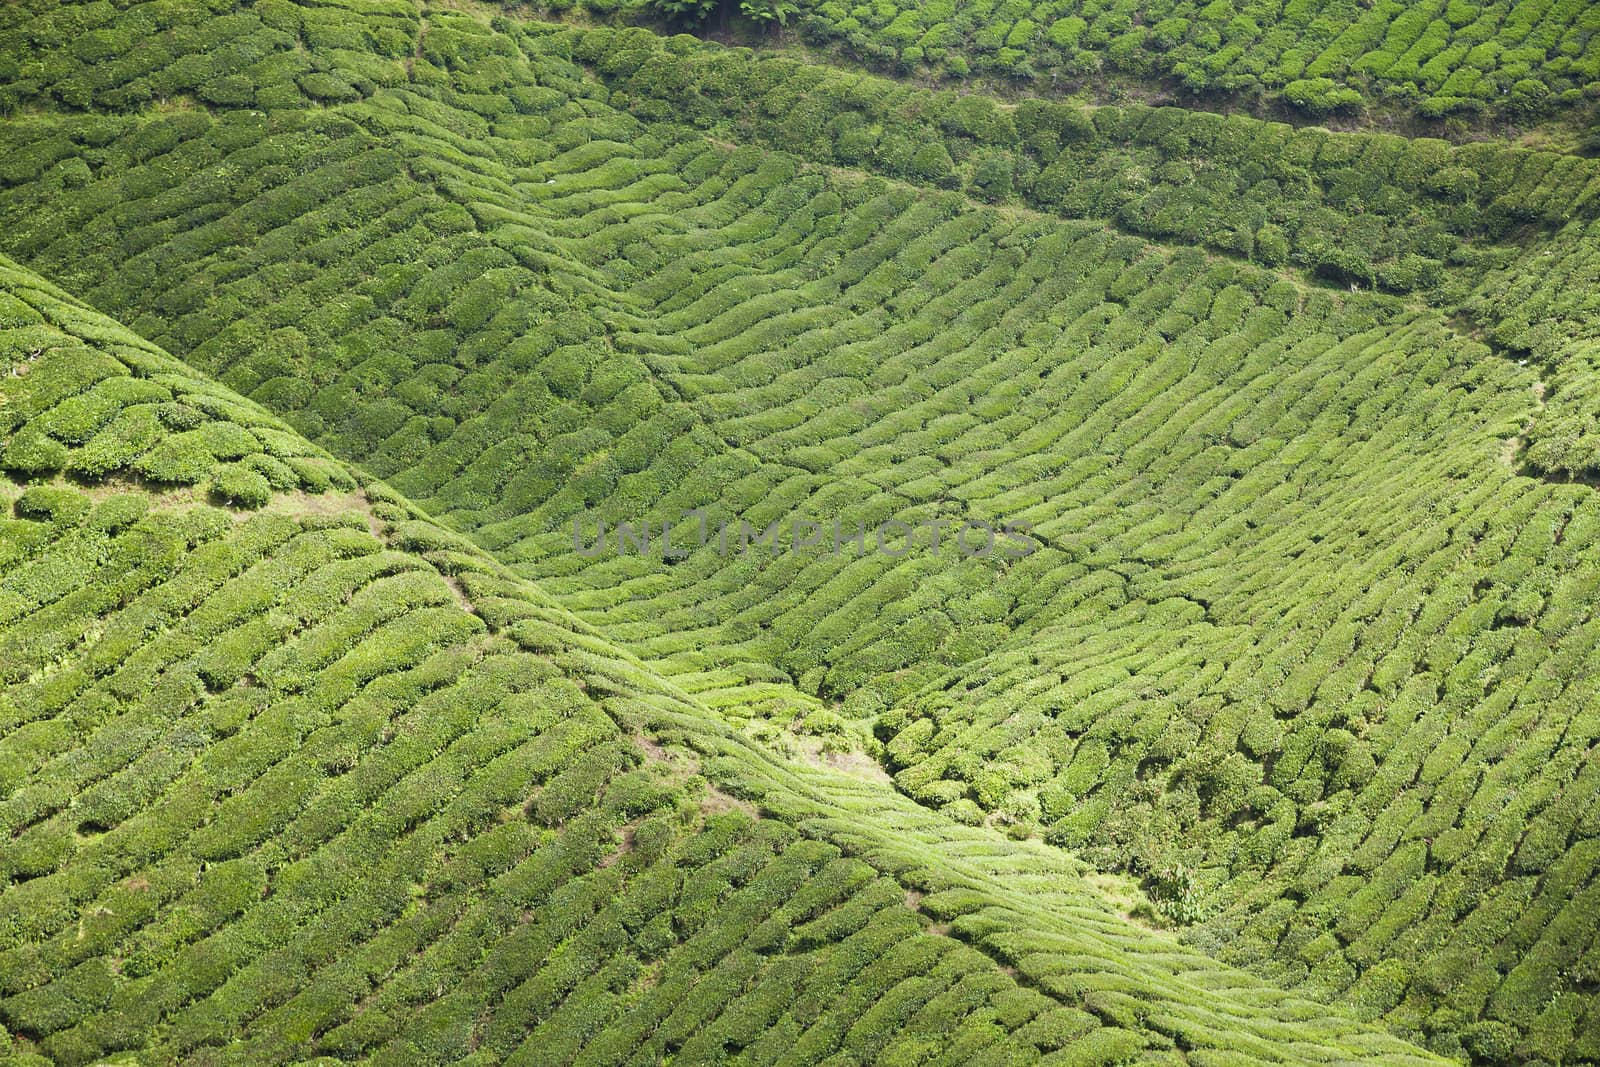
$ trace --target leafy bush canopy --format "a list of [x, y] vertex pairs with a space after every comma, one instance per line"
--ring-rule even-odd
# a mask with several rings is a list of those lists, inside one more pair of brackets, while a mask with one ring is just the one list
[[[1527, 121], [1570, 110], [1600, 93], [1600, 22], [1593, 5], [1581, 2], [1492, 4], [1466, 0], [1324, 4], [1301, 2], [1262, 6], [1218, 0], [1016, 0], [953, 4], [946, 0], [891, 0], [855, 5], [835, 0], [797, 0], [795, 24], [808, 45], [891, 73], [929, 75], [951, 82], [981, 79], [992, 83], [1073, 91], [1158, 82], [1183, 101], [1281, 102], [1305, 118], [1397, 111], [1414, 117]], [[595, 14], [626, 17], [613, 0], [580, 3]], [[542, 1], [534, 10], [564, 12], [572, 0]]]
[[[1553, 150], [1328, 130], [1169, 107], [1004, 99], [675, 37], [413, 4], [13, 4], [0, 13], [0, 308], [0, 801], [0, 1039], [21, 1062], [183, 1061], [988, 1063], [1594, 1061], [1593, 676], [1595, 163]], [[1320, 25], [1348, 55], [1432, 65], [1415, 43], [1584, 24], [1580, 4], [1483, 13], [1459, 3], [1355, 8], [1048, 9], [830, 10], [828, 19], [878, 20], [898, 63], [1017, 67], [1069, 48], [1071, 77], [1131, 71], [1211, 87], [1203, 61], [1295, 25]], [[1341, 122], [1389, 83], [1316, 62], [1317, 35], [1274, 87]], [[790, 516], [843, 522], [842, 552], [717, 551], [718, 522], [766, 530]], [[1504, 96], [1531, 116], [1562, 101], [1539, 58], [1490, 46], [1472, 61], [1517, 67]], [[1039, 549], [1021, 559], [951, 549], [970, 521], [1026, 521]], [[683, 551], [575, 553], [573, 523], [647, 531]], [[889, 520], [915, 527], [914, 552], [876, 552], [870, 531]], [[1566, 32], [1544, 50], [1580, 59], [1588, 38]]]
[[[10, 831], [0, 857], [1, 957], [12, 975], [0, 1000], [7, 1051], [21, 1062], [89, 1063], [122, 1053], [178, 1061], [223, 1044], [249, 1063], [402, 1054], [408, 1062], [511, 1061], [707, 1057], [730, 1047], [870, 1063], [903, 1046], [928, 1063], [1033, 1062], [1067, 1042], [1116, 1058], [1171, 1044], [1165, 1033], [1119, 1011], [1084, 1012], [1068, 990], [1148, 983], [1151, 1010], [1198, 1034], [1223, 1025], [1210, 985], [1237, 979], [1191, 949], [1147, 959], [1140, 931], [1100, 902], [1076, 865], [928, 815], [881, 783], [788, 762], [755, 747], [713, 712], [380, 483], [320, 503], [309, 497], [245, 517], [146, 485], [66, 482], [14, 469], [0, 476], [0, 681], [0, 807]], [[126, 360], [172, 381], [193, 371], [4, 259], [0, 279], [10, 319], [52, 323], [39, 337], [83, 338], [70, 359], [37, 360], [5, 407], [53, 410]], [[1422, 1053], [1327, 1008], [1275, 995], [1265, 1015], [1317, 1020], [1306, 1034], [1329, 1057], [1429, 1063]], [[218, 490], [243, 496], [271, 475], [245, 457], [217, 474]], [[1054, 954], [1018, 960], [1014, 946], [1034, 939], [1080, 956], [1068, 971]], [[1020, 860], [1043, 880], [1039, 892], [1020, 893], [1001, 879]], [[241, 411], [250, 403], [213, 384], [208, 398]]]

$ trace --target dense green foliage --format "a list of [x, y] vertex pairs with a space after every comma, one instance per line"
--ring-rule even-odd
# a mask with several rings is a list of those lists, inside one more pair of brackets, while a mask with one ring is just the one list
[[[278, 494], [258, 517], [119, 483], [20, 482], [5, 478], [0, 601], [0, 791], [6, 841], [0, 852], [0, 1036], [14, 1062], [84, 1063], [132, 1049], [146, 1062], [281, 1062], [319, 1055], [384, 1063], [743, 1063], [1113, 1064], [1175, 1047], [1247, 1050], [1280, 1062], [1333, 1056], [1422, 1063], [1423, 1057], [1346, 1019], [1251, 982], [1167, 941], [1158, 956], [1142, 951], [1151, 936], [1113, 914], [1061, 859], [929, 816], [882, 785], [778, 762], [729, 733], [712, 714], [378, 484], [338, 498]], [[118, 363], [129, 348], [144, 354], [130, 382], [183, 372], [174, 361], [0, 259], [5, 306], [82, 340], [76, 362], [38, 360], [25, 376], [2, 379], [0, 402], [71, 410], [74, 366]], [[29, 358], [11, 329], [2, 334], [8, 372]], [[760, 804], [730, 800], [708, 778]]]
[[1516, 225], [1553, 225], [1596, 210], [1600, 173], [1589, 161], [1484, 142], [1454, 147], [1443, 141], [1376, 134], [1341, 134], [1168, 107], [1083, 107], [1037, 100], [1008, 108], [981, 96], [913, 90], [884, 80], [824, 72], [783, 58], [752, 61], [749, 54], [658, 39], [645, 32], [583, 34], [572, 48], [626, 96], [616, 100], [644, 117], [678, 117], [822, 162], [861, 167], [924, 184], [963, 189], [984, 202], [1018, 199], [1036, 208], [1076, 217], [1113, 219], [1133, 232], [1205, 246], [1274, 266], [1287, 261], [1337, 279], [1404, 292], [1437, 284], [1443, 263], [1472, 258], [1465, 242], [1501, 239]]
[[1576, 478], [1593, 484], [1600, 476], [1600, 349], [1600, 258], [1597, 246], [1600, 233], [1592, 221], [1573, 221], [1548, 243], [1531, 247], [1514, 261], [1489, 275], [1467, 303], [1469, 315], [1484, 325], [1485, 337], [1521, 363], [1539, 366], [1549, 388], [1523, 433], [1526, 449], [1520, 454], [1532, 472], [1568, 479]]
[[820, 41], [838, 40], [860, 58], [905, 68], [927, 67], [958, 75], [976, 72], [1081, 85], [1105, 73], [1169, 78], [1195, 94], [1210, 90], [1278, 96], [1311, 116], [1393, 103], [1429, 116], [1490, 111], [1527, 117], [1600, 91], [1600, 11], [1580, 0], [1512, 0], [1490, 3], [1450, 0], [1314, 3], [1304, 0], [1279, 3], [1179, 0], [1055, 0], [957, 5], [935, 1], [850, 6], [838, 0], [811, 0], [803, 27]]
[[[1600, 11], [1583, 0], [1455, 0], [1336, 2], [1238, 0], [981, 0], [959, 4], [946, 0], [878, 0], [872, 4], [830, 0], [798, 0], [796, 24], [804, 41], [890, 73], [931, 75], [952, 82], [978, 77], [1059, 91], [1103, 90], [1107, 82], [1134, 85], [1156, 81], [1184, 99], [1282, 102], [1303, 116], [1358, 115], [1372, 108], [1414, 114], [1427, 119], [1482, 116], [1513, 121], [1536, 119], [1600, 97]], [[686, 5], [650, 0], [533, 0], [533, 9], [559, 15], [575, 6], [602, 18], [644, 17], [653, 10], [677, 17]]]
[[407, 74], [399, 59], [413, 54], [421, 25], [415, 5], [397, 0], [319, 5], [267, 0], [251, 5], [164, 2], [157, 0], [125, 4], [30, 1], [0, 6], [0, 115], [33, 100], [48, 100], [72, 107], [126, 108], [160, 104], [183, 95], [215, 107], [292, 107], [354, 99], [380, 86], [403, 83]]
[[[998, 103], [636, 30], [582, 30], [412, 5], [221, 4], [10, 7], [0, 60], [14, 114], [0, 124], [0, 248], [131, 326], [144, 342], [9, 264], [0, 280], [0, 462], [10, 516], [0, 541], [0, 804], [12, 832], [0, 886], [0, 1017], [25, 1052], [68, 1063], [139, 1048], [155, 1059], [447, 1061], [815, 1063], [1401, 1062], [1429, 1051], [1482, 1064], [1600, 1060], [1595, 571], [1599, 458], [1595, 164], [1548, 151], [1318, 130], [1167, 108]], [[726, 520], [1029, 521], [1043, 548], [1023, 559], [932, 551], [579, 556], [572, 521], [675, 523], [691, 507]], [[1070, 853], [1141, 887], [1107, 894]], [[236, 68], [250, 81], [232, 100], [202, 88]], [[397, 874], [366, 888], [339, 872], [352, 863]], [[160, 42], [157, 52], [64, 43], [80, 39]]]
[[11, 374], [0, 413], [0, 433], [5, 440], [0, 467], [27, 477], [64, 473], [96, 480], [112, 475], [133, 477], [158, 486], [203, 486], [220, 502], [255, 507], [264, 504], [274, 490], [352, 485], [339, 466], [255, 405], [240, 401], [126, 331], [97, 324], [82, 333], [28, 303], [28, 280], [7, 275], [8, 292], [0, 296], [0, 356]]

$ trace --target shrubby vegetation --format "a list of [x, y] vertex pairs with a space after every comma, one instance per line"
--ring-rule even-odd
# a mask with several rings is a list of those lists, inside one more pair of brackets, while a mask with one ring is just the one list
[[[0, 702], [0, 1040], [13, 1063], [88, 1063], [125, 1055], [168, 1062], [222, 1055], [251, 1063], [357, 1058], [438, 1063], [551, 1063], [699, 1062], [734, 1054], [776, 1063], [1110, 1063], [1176, 1048], [1269, 1047], [1271, 1027], [1300, 1026], [1323, 1058], [1429, 1063], [1419, 1052], [1329, 1010], [1251, 986], [1175, 944], [1158, 960], [1139, 952], [1140, 933], [1094, 899], [1076, 867], [928, 817], [910, 802], [844, 774], [797, 770], [751, 747], [705, 709], [378, 482], [319, 508], [305, 499], [246, 518], [141, 485], [105, 487], [14, 472], [0, 478], [0, 653], [5, 685]], [[76, 361], [42, 362], [6, 383], [0, 399], [70, 397], [87, 377], [72, 368], [113, 365], [130, 349], [174, 378], [183, 366], [2, 260], [6, 312], [84, 339]], [[1130, 979], [1150, 989], [1151, 1025], [1075, 993]], [[1000, 873], [1023, 860], [1049, 888], [1027, 896], [1001, 884]], [[250, 404], [214, 385], [206, 395], [241, 411]], [[1219, 1013], [1216, 983], [1241, 999]], [[1028, 944], [1050, 945], [1065, 956], [1026, 954]], [[950, 861], [978, 846], [991, 858]]]
[[[1250, 5], [1222, 0], [1142, 0], [1112, 4], [1087, 0], [988, 0], [958, 5], [932, 0], [850, 5], [839, 0], [799, 0], [797, 25], [806, 42], [894, 74], [931, 74], [949, 81], [980, 79], [1060, 90], [1103, 89], [1107, 81], [1160, 82], [1179, 98], [1283, 101], [1308, 118], [1391, 109], [1427, 118], [1484, 116], [1515, 121], [1543, 116], [1600, 97], [1600, 16], [1582, 2], [1490, 4], [1459, 0], [1411, 4], [1388, 0], [1365, 4]], [[583, 0], [577, 5], [600, 17], [640, 17], [659, 4]], [[534, 9], [558, 15], [572, 6], [571, 0], [539, 0]]]
[[210, 106], [280, 108], [355, 99], [406, 79], [400, 60], [412, 54], [419, 35], [418, 11], [413, 5], [399, 3], [315, 5], [273, 0], [228, 11], [231, 5], [162, 3], [157, 0], [122, 5], [63, 3], [52, 0], [29, 0], [0, 9], [0, 114], [10, 113], [27, 102], [45, 100], [74, 108], [123, 108], [159, 105], [185, 95]]
[[283, 424], [253, 404], [225, 396], [168, 356], [119, 327], [82, 326], [83, 308], [59, 290], [19, 273], [16, 265], [0, 261], [0, 284], [8, 287], [0, 307], [0, 366], [6, 376], [0, 413], [0, 469], [25, 478], [67, 474], [92, 482], [129, 477], [157, 486], [195, 486], [222, 502], [252, 508], [266, 504], [274, 491], [352, 484], [327, 454], [295, 439]]
[[[672, 114], [820, 162], [863, 167], [916, 182], [965, 190], [983, 201], [1011, 200], [1068, 216], [1110, 219], [1136, 233], [1203, 246], [1272, 266], [1289, 262], [1336, 281], [1403, 292], [1437, 286], [1447, 265], [1471, 257], [1471, 243], [1499, 239], [1519, 223], [1554, 225], [1568, 218], [1575, 198], [1587, 207], [1600, 189], [1592, 164], [1488, 143], [1463, 146], [1377, 134], [1344, 134], [1167, 107], [1096, 107], [1033, 100], [1008, 108], [981, 96], [913, 90], [888, 81], [824, 72], [793, 61], [657, 39], [641, 31], [592, 31], [572, 38], [578, 58], [610, 57], [596, 70], [627, 96], [620, 100], [642, 116]], [[1545, 181], [1553, 169], [1564, 171], [1557, 186]]]
[[[482, 1061], [677, 1059], [928, 1063], [1422, 1059], [1416, 1047], [1491, 1064], [1595, 1059], [1589, 677], [1593, 522], [1590, 476], [1593, 163], [1545, 151], [1321, 131], [1165, 108], [997, 104], [635, 31], [575, 30], [396, 3], [329, 26], [392, 21], [411, 43], [311, 32], [312, 6], [257, 4], [248, 12], [298, 42], [256, 73], [253, 103], [61, 98], [41, 67], [0, 129], [0, 246], [137, 328], [119, 329], [7, 264], [0, 311], [6, 366], [0, 447], [8, 512], [0, 542], [0, 802], [11, 821], [0, 895], [0, 1017], [21, 1052], [86, 1063], [126, 1048], [165, 1058], [452, 1060], [475, 1042]], [[573, 516], [661, 522], [696, 507], [761, 527], [779, 517], [1031, 520], [1045, 548], [1019, 563], [936, 555], [583, 560], [569, 549]], [[40, 27], [91, 17], [155, 38], [136, 6], [41, 12], [26, 48], [56, 53]], [[366, 58], [389, 73], [344, 91], [307, 76]], [[1066, 849], [1143, 887], [1113, 904]], [[172, 8], [173, 44], [231, 11]], [[1091, 33], [1064, 16], [1033, 31], [1071, 41]], [[1334, 74], [1305, 72], [1306, 92], [1340, 91]]]
[[1600, 286], [1600, 260], [1594, 252], [1594, 222], [1573, 220], [1550, 242], [1533, 247], [1487, 276], [1468, 300], [1465, 308], [1488, 342], [1520, 363], [1540, 368], [1538, 410], [1516, 440], [1516, 459], [1531, 471], [1561, 480], [1576, 479], [1592, 483], [1600, 474], [1600, 427], [1595, 417], [1600, 364], [1600, 334], [1596, 328], [1595, 307]]

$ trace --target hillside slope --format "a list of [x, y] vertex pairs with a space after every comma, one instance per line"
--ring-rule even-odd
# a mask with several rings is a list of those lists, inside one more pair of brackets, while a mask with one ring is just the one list
[[1427, 118], [1483, 115], [1523, 121], [1594, 98], [1600, 87], [1600, 14], [1585, 2], [1485, 3], [1470, 0], [1280, 3], [1174, 0], [1104, 3], [1093, 0], [952, 4], [930, 0], [850, 6], [834, 0], [803, 0], [797, 22], [805, 38], [888, 68], [963, 77], [973, 73], [1068, 88], [1093, 87], [1108, 75], [1132, 81], [1162, 79], [1183, 95], [1282, 100], [1304, 115], [1357, 114], [1368, 108], [1413, 112]]
[[[194, 484], [220, 501], [317, 511], [322, 489], [377, 517], [381, 543], [446, 574], [396, 632], [537, 650], [582, 680], [618, 729], [685, 746], [705, 778], [793, 832], [867, 860], [883, 898], [926, 892], [916, 907], [983, 956], [960, 958], [1133, 1035], [1105, 1046], [1203, 1062], [1223, 1048], [1270, 1060], [1374, 1049], [1347, 1011], [1448, 1056], [1489, 1064], [1600, 1059], [1595, 720], [1595, 364], [1589, 319], [1600, 178], [1592, 161], [1527, 149], [1320, 131], [1170, 109], [1008, 105], [641, 32], [575, 29], [425, 7], [264, 4], [225, 10], [161, 8], [162, 28], [88, 4], [76, 17], [166, 49], [137, 73], [110, 47], [74, 45], [78, 96], [54, 88], [72, 66], [47, 34], [74, 6], [26, 23], [28, 44], [57, 57], [13, 84], [19, 112], [0, 126], [0, 246], [242, 395], [127, 414], [115, 389], [11, 431], [0, 459], [15, 479], [131, 475]], [[677, 540], [682, 558], [615, 549], [619, 523], [660, 529], [694, 509], [781, 536], [746, 553]], [[1026, 558], [961, 552], [951, 536], [963, 523], [1022, 520], [1040, 544]], [[860, 551], [795, 550], [786, 522], [798, 518], [868, 530]], [[1017, 1038], [998, 1007], [995, 1055], [1077, 1054], [1076, 1035]], [[875, 524], [919, 525], [912, 552], [869, 551]], [[28, 632], [47, 665], [68, 625], [47, 614]], [[618, 764], [685, 779], [618, 740]], [[925, 1035], [905, 1062], [961, 1056]], [[576, 546], [603, 522], [614, 536], [598, 556]], [[280, 623], [263, 619], [246, 640], [271, 645]], [[1118, 909], [1184, 936], [1130, 926]], [[549, 1032], [591, 1034], [576, 1015]], [[1317, 1036], [1277, 1024], [1303, 1013]]]
[[[1054, 96], [1077, 92], [1140, 99], [1152, 94], [1188, 104], [1267, 106], [1305, 120], [1368, 114], [1429, 122], [1526, 123], [1582, 116], [1600, 94], [1600, 13], [1581, 0], [1470, 0], [1293, 2], [1162, 0], [978, 0], [957, 5], [943, 0], [889, 0], [853, 5], [834, 0], [755, 0], [748, 6], [763, 18], [740, 18], [742, 8], [699, 0], [495, 0], [481, 9], [538, 15], [698, 29], [768, 46], [798, 43], [884, 71], [957, 85], [975, 78], [1001, 88], [1021, 87]], [[119, 107], [190, 91], [215, 105], [281, 107], [307, 100], [333, 102], [351, 99], [372, 84], [395, 84], [424, 8], [408, 0], [320, 3], [269, 0], [228, 11], [228, 5], [82, 4], [59, 0], [21, 0], [0, 11], [0, 113], [37, 94], [80, 108], [92, 102]], [[132, 52], [129, 47], [154, 30], [173, 30], [155, 50]], [[295, 46], [296, 36], [315, 47], [311, 54]], [[782, 10], [787, 33], [771, 25]], [[56, 50], [47, 63], [36, 59], [44, 49]]]
[[[767, 1063], [1021, 1063], [1202, 1062], [1231, 1048], [1261, 1062], [1429, 1062], [1424, 1054], [1331, 1012], [1287, 997], [1119, 917], [1061, 856], [932, 817], [874, 780], [777, 760], [737, 738], [690, 698], [375, 482], [363, 484], [267, 416], [9, 262], [0, 260], [0, 427], [7, 449], [32, 441], [30, 480], [7, 475], [0, 636], [4, 845], [0, 850], [0, 1010], [14, 1062], [86, 1063], [128, 1049], [143, 1062], [284, 1062], [319, 1055], [388, 1062]], [[202, 468], [149, 481], [140, 458], [169, 451], [206, 457], [197, 441], [227, 437], [256, 469], [290, 457], [327, 476], [318, 493], [280, 481], [252, 513], [208, 503]], [[162, 426], [185, 408], [195, 428], [158, 431], [81, 481], [65, 480], [149, 413]]]

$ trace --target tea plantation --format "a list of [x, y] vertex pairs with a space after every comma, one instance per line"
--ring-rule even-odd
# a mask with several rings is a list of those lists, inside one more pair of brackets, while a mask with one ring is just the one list
[[1227, 94], [1237, 99], [1274, 99], [1310, 117], [1396, 107], [1428, 117], [1492, 115], [1528, 119], [1590, 100], [1600, 91], [1600, 10], [1581, 0], [1517, 0], [1495, 3], [1454, 0], [1343, 2], [1249, 2], [1177, 0], [1011, 0], [958, 4], [936, 0], [850, 4], [839, 0], [800, 0], [796, 23], [804, 37], [883, 67], [953, 76], [981, 75], [1080, 88], [1111, 78], [1155, 78], [1187, 96]]
[[[259, 1063], [323, 1056], [390, 1062], [746, 1062], [1086, 1063], [1169, 1060], [1177, 1047], [1285, 1061], [1437, 1062], [1336, 1010], [1294, 998], [1118, 916], [1070, 858], [927, 814], [880, 781], [777, 759], [728, 730], [716, 714], [390, 490], [328, 460], [248, 401], [212, 385], [202, 427], [256, 442], [255, 456], [301, 458], [327, 475], [315, 491], [280, 484], [245, 508], [226, 496], [225, 479], [150, 478], [128, 459], [74, 481], [79, 450], [61, 450], [5, 482], [5, 820], [1, 1010], [13, 1061], [87, 1063], [126, 1049], [142, 1060]], [[184, 365], [5, 260], [5, 422], [10, 442], [60, 438], [76, 410], [100, 402], [82, 451], [125, 439], [124, 422], [201, 396]], [[142, 446], [157, 453], [181, 436], [159, 429]]]
[[[28, 3], [0, 8], [0, 310], [0, 952], [0, 1051], [18, 1063], [1147, 1064], [1600, 1062], [1600, 503], [1600, 165], [1546, 145], [1329, 129], [1170, 106], [1087, 104], [1050, 89], [1012, 100], [882, 77], [925, 61], [973, 75], [990, 23], [1029, 12], [805, 8], [805, 37], [847, 20], [845, 55], [882, 59], [874, 33], [922, 18], [967, 23], [943, 48], [865, 71], [774, 45], [753, 50], [509, 8], [396, 0]], [[1314, 74], [1427, 115], [1439, 93], [1476, 98], [1500, 122], [1532, 79], [1554, 100], [1592, 86], [1590, 10], [1559, 4], [1059, 10], [1040, 25], [1085, 22], [1069, 62], [1157, 87], [1200, 56], [1278, 87]], [[1395, 66], [1447, 56], [1421, 104]], [[1470, 68], [1494, 94], [1444, 88]]]
[[[702, 27], [765, 45], [798, 43], [823, 55], [845, 56], [875, 69], [955, 84], [976, 79], [992, 89], [1039, 88], [1135, 99], [1153, 93], [1177, 99], [1281, 110], [1304, 117], [1406, 116], [1435, 124], [1530, 123], [1591, 106], [1600, 93], [1600, 12], [1582, 0], [1510, 0], [1494, 3], [1459, 0], [1332, 2], [1235, 0], [987, 0], [958, 4], [945, 0], [873, 0], [741, 0], [737, 6], [702, 0], [529, 0], [527, 8], [551, 18], [576, 10], [591, 19]], [[732, 24], [727, 14], [736, 7], [746, 17]], [[497, 0], [514, 11], [523, 5]]]

